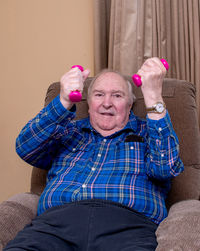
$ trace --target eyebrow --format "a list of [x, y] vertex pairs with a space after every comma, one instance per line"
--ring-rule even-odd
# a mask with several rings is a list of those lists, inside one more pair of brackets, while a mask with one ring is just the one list
[[[111, 93], [115, 94], [116, 93], [122, 93], [120, 94], [125, 95], [125, 92], [120, 90], [111, 90]], [[97, 92], [104, 93], [104, 92], [105, 91], [96, 89], [92, 91], [94, 92], [93, 93]]]

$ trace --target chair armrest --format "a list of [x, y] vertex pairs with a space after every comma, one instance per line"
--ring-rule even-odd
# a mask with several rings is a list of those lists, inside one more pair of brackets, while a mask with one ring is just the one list
[[200, 250], [200, 242], [199, 238], [200, 228], [200, 201], [196, 200], [188, 200], [180, 202], [175, 204], [170, 208], [168, 216], [159, 226], [156, 233], [158, 244], [156, 251], [186, 251], [191, 250], [195, 251]]
[[39, 198], [39, 196], [34, 194], [28, 193], [22, 193], [24, 194], [19, 194], [12, 197], [6, 201], [2, 202], [0, 205], [0, 250], [11, 240], [15, 237], [17, 233], [25, 227], [25, 225], [29, 224], [34, 217], [36, 216], [37, 206]]

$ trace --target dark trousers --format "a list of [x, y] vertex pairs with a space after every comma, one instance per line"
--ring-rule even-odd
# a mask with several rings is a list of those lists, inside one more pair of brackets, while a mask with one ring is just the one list
[[49, 209], [44, 213], [33, 220], [31, 224], [26, 226], [21, 232], [19, 232], [15, 239], [8, 243], [8, 244], [4, 251], [20, 251], [24, 250], [33, 251], [73, 251], [71, 250], [78, 251], [148, 251], [155, 250], [157, 245], [155, 234], [157, 227], [158, 226], [144, 216], [128, 208], [117, 203], [101, 200], [90, 200], [88, 201], [81, 201], [67, 204]]

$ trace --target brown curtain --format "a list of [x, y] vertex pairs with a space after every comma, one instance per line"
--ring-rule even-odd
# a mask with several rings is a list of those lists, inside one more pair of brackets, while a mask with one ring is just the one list
[[162, 58], [166, 58], [169, 63], [170, 67], [167, 77], [182, 79], [192, 82], [196, 86], [197, 94], [197, 104], [199, 111], [200, 103], [200, 0], [94, 0], [95, 32], [95, 73], [106, 67], [118, 70], [122, 73], [131, 75], [136, 72], [147, 58], [155, 56]]

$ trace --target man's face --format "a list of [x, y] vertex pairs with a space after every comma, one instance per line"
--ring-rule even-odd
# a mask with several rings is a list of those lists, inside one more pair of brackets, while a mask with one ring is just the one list
[[127, 123], [129, 119], [129, 115], [131, 107], [128, 90], [128, 85], [122, 77], [115, 73], [111, 72], [107, 72], [97, 78], [91, 90], [90, 95], [88, 100], [89, 108], [90, 121], [93, 128], [101, 134], [101, 135], [106, 136], [110, 135], [118, 131], [123, 128]]

